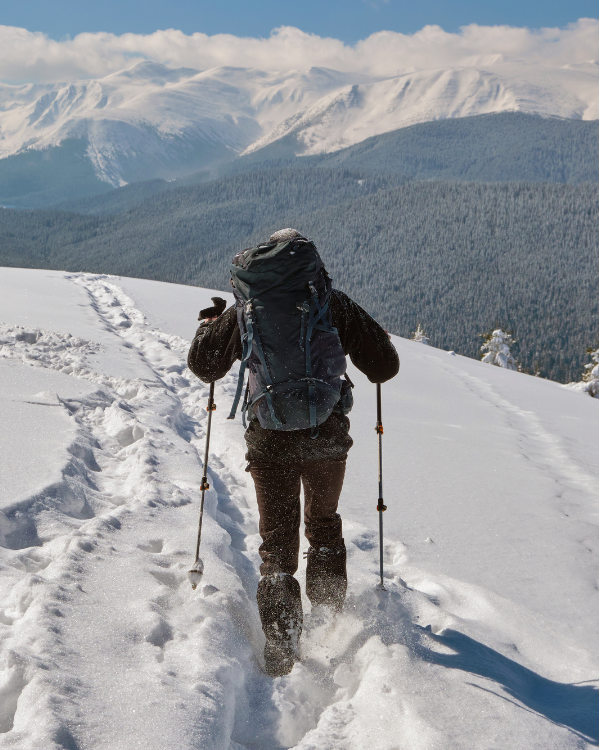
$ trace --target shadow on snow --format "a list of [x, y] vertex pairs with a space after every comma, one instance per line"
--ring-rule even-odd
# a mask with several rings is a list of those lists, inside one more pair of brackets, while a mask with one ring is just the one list
[[462, 670], [494, 681], [510, 695], [529, 709], [564, 727], [571, 729], [585, 739], [598, 745], [598, 691], [595, 686], [560, 683], [547, 679], [490, 648], [457, 631], [447, 629], [443, 635], [427, 634], [434, 640], [454, 651], [454, 655], [431, 651], [421, 644], [418, 648], [418, 655], [430, 662], [446, 667]]

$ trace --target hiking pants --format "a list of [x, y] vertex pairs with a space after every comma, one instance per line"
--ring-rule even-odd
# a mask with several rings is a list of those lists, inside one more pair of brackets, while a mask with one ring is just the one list
[[268, 461], [253, 461], [248, 465], [255, 484], [260, 519], [259, 531], [263, 540], [259, 550], [262, 561], [260, 568], [261, 575], [282, 572], [293, 575], [297, 570], [300, 541], [299, 534], [301, 516], [300, 499], [301, 482], [304, 489], [304, 511], [305, 535], [312, 548], [326, 547], [333, 549], [343, 544], [341, 519], [336, 510], [344, 479], [346, 458], [299, 463], [293, 466]]

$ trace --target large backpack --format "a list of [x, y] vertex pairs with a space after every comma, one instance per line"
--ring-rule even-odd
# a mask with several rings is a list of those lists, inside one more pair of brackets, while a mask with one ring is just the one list
[[246, 411], [258, 419], [263, 428], [275, 430], [294, 430], [311, 428], [311, 437], [318, 436], [318, 426], [328, 418], [340, 400], [342, 378], [346, 370], [346, 360], [337, 330], [332, 326], [330, 306], [331, 281], [314, 244], [302, 237], [278, 242], [269, 242], [246, 250], [234, 257], [231, 267], [231, 275], [243, 348], [237, 390], [229, 418], [234, 418], [243, 388], [245, 369], [250, 370], [242, 411], [244, 422]]

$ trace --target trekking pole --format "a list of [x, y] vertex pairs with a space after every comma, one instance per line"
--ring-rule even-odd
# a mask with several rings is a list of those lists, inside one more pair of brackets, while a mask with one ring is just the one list
[[199, 555], [204, 507], [205, 493], [210, 487], [207, 481], [207, 476], [209, 447], [212, 417], [212, 412], [216, 410], [216, 406], [214, 403], [214, 382], [211, 382], [207, 409], [208, 415], [202, 480], [201, 487], [201, 501], [198, 530], [194, 565], [187, 573], [194, 591], [202, 578], [204, 568], [204, 564]]
[[377, 423], [375, 429], [378, 435], [378, 462], [379, 484], [379, 495], [377, 509], [379, 516], [379, 531], [380, 553], [380, 582], [377, 587], [378, 590], [386, 590], [383, 581], [383, 513], [387, 508], [383, 502], [382, 462], [382, 439], [383, 431], [381, 401], [381, 386], [378, 382], [376, 385], [377, 399]]

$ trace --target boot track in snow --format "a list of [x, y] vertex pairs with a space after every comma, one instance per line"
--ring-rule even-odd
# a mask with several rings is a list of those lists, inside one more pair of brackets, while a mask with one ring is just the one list
[[[146, 748], [161, 750], [317, 749], [468, 747], [442, 732], [459, 710], [464, 691], [481, 690], [477, 698], [496, 706], [498, 699], [534, 714], [523, 742], [569, 737], [564, 747], [585, 747], [593, 735], [584, 717], [578, 723], [568, 706], [589, 699], [589, 685], [576, 694], [458, 633], [478, 607], [496, 617], [505, 601], [474, 587], [411, 569], [402, 543], [384, 540], [385, 591], [375, 591], [380, 566], [375, 512], [371, 530], [345, 520], [350, 587], [344, 612], [333, 621], [317, 615], [304, 596], [305, 626], [301, 646], [302, 659], [288, 676], [271, 680], [262, 671], [263, 636], [256, 607], [260, 542], [253, 487], [245, 466], [241, 426], [226, 421], [238, 377], [235, 371], [217, 383], [201, 553], [206, 568], [200, 586], [192, 593], [186, 576], [194, 553], [209, 388], [186, 370], [187, 341], [152, 327], [112, 276], [67, 273], [65, 277], [86, 291], [91, 309], [111, 336], [117, 336], [147, 371], [147, 377], [129, 378], [103, 374], [94, 365], [101, 345], [55, 332], [16, 326], [0, 325], [0, 357], [76, 377], [82, 384], [82, 394], [66, 400], [50, 392], [37, 400], [41, 407], [65, 411], [76, 433], [60, 482], [0, 513], [2, 563], [0, 621], [0, 746], [22, 750]], [[539, 689], [544, 688], [563, 703], [551, 717]], [[443, 699], [433, 713], [428, 691], [433, 683]], [[467, 678], [459, 684], [452, 676], [456, 670]], [[297, 575], [304, 590], [304, 564]]]

